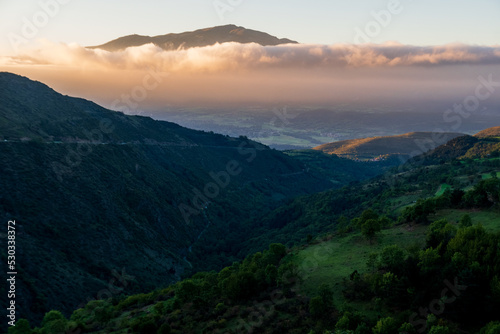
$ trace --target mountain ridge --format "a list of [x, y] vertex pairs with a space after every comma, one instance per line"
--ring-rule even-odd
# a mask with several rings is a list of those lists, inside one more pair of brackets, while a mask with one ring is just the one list
[[96, 49], [101, 49], [112, 52], [142, 45], [152, 43], [166, 50], [188, 49], [188, 48], [209, 46], [218, 43], [234, 42], [241, 43], [256, 43], [265, 46], [285, 44], [298, 44], [298, 42], [284, 38], [281, 39], [266, 33], [230, 24], [231, 25], [218, 26], [179, 33], [171, 33], [163, 35], [151, 36], [147, 36], [135, 34], [121, 37], [97, 46], [90, 46], [87, 48]]

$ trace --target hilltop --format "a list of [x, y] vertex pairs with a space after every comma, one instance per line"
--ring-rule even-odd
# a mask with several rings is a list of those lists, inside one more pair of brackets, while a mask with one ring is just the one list
[[480, 133], [475, 134], [474, 136], [478, 138], [495, 137], [499, 137], [500, 135], [500, 126], [496, 126], [498, 127], [492, 127], [479, 132]]
[[424, 153], [437, 147], [452, 139], [464, 135], [459, 133], [447, 133], [417, 132], [413, 132], [394, 136], [385, 136], [346, 140], [329, 143], [318, 146], [312, 149], [343, 157], [366, 160], [380, 158], [386, 158], [390, 156], [400, 156], [405, 159]]

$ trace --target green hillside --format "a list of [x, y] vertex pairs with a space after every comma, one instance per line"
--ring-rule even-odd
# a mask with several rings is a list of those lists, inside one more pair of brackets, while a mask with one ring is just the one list
[[[368, 209], [345, 226], [349, 229], [327, 233], [317, 238], [311, 238], [308, 243], [288, 250], [282, 244], [271, 244], [267, 250], [253, 254], [219, 272], [198, 273], [165, 289], [158, 289], [148, 294], [94, 301], [74, 312], [68, 320], [55, 310], [47, 313], [40, 328], [34, 330], [39, 333], [56, 328], [84, 333], [379, 333], [456, 333], [464, 331], [472, 333], [496, 333], [500, 328], [500, 317], [497, 311], [500, 306], [500, 232], [500, 216], [497, 209], [477, 212], [481, 203], [473, 203], [474, 214], [469, 216], [465, 210], [460, 217], [445, 207], [459, 207], [464, 210], [471, 205], [466, 198], [481, 193], [485, 180], [463, 196], [461, 201], [454, 204], [446, 200], [448, 194], [433, 199], [443, 207], [425, 223], [404, 222], [404, 215], [395, 223]], [[364, 226], [376, 221], [381, 229], [372, 239], [368, 238]], [[495, 179], [494, 190], [499, 201], [500, 181]]]
[[[0, 215], [4, 221], [15, 219], [19, 227], [17, 241], [23, 251], [17, 265], [22, 274], [18, 283], [19, 312], [32, 321], [39, 321], [47, 309], [59, 309], [67, 314], [105, 287], [119, 272], [134, 277], [120, 293], [144, 292], [173, 282], [200, 270], [218, 270], [245, 256], [254, 249], [266, 248], [275, 231], [263, 230], [260, 218], [297, 196], [345, 186], [351, 182], [381, 173], [381, 169], [341, 159], [329, 158], [327, 164], [312, 164], [242, 137], [236, 138], [188, 129], [169, 122], [155, 121], [147, 117], [131, 116], [105, 109], [89, 101], [61, 95], [43, 84], [9, 73], [0, 73]], [[0, 253], [3, 259], [6, 255], [4, 248]]]
[[[266, 233], [244, 245], [244, 249], [261, 248], [241, 262], [236, 262], [219, 272], [197, 273], [190, 278], [150, 293], [130, 296], [116, 296], [91, 302], [67, 318], [55, 311], [49, 312], [35, 331], [42, 333], [48, 329], [77, 330], [84, 333], [342, 333], [454, 333], [465, 331], [472, 333], [496, 333], [500, 327], [498, 309], [500, 305], [500, 257], [498, 245], [500, 241], [500, 180], [496, 177], [500, 167], [500, 161], [494, 157], [494, 145], [488, 158], [464, 158], [476, 144], [460, 140], [374, 179], [339, 189], [298, 198], [264, 217], [256, 231]], [[267, 247], [258, 246], [269, 240], [284, 241], [293, 246], [288, 249], [280, 243]], [[457, 159], [449, 159], [447, 152], [451, 147], [464, 153]], [[432, 164], [438, 153], [445, 153], [437, 164]]]

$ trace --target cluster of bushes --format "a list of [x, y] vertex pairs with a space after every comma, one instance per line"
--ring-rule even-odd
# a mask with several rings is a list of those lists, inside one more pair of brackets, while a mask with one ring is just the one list
[[83, 308], [76, 310], [68, 320], [58, 311], [50, 311], [45, 316], [39, 328], [31, 329], [26, 319], [19, 320], [17, 326], [9, 328], [9, 333], [52, 333], [81, 333], [101, 331], [112, 332], [130, 328], [133, 333], [184, 333], [194, 331], [195, 328], [209, 330], [225, 327], [228, 320], [239, 317], [246, 312], [237, 310], [241, 305], [267, 297], [272, 290], [281, 289], [291, 295], [290, 287], [297, 280], [297, 268], [290, 262], [282, 261], [288, 252], [283, 244], [271, 244], [268, 250], [247, 257], [244, 261], [235, 263], [219, 272], [202, 272], [162, 290], [157, 290], [148, 294], [139, 294], [120, 299], [96, 300], [90, 302]]
[[421, 199], [417, 200], [415, 205], [405, 208], [399, 218], [399, 222], [428, 223], [428, 216], [440, 209], [449, 208], [489, 208], [500, 202], [500, 180], [494, 176], [493, 178], [481, 181], [472, 189], [466, 192], [458, 189], [452, 190], [448, 189], [439, 197], [435, 198]]
[[[368, 300], [398, 315], [396, 319], [379, 321], [372, 333], [397, 333], [402, 331], [408, 333], [454, 333], [463, 328], [478, 330], [477, 325], [487, 325], [481, 333], [496, 333], [500, 328], [499, 323], [487, 323], [492, 320], [500, 321], [500, 247], [500, 234], [487, 233], [481, 225], [471, 225], [470, 217], [464, 216], [458, 228], [444, 220], [434, 221], [428, 228], [425, 248], [414, 247], [402, 248], [396, 245], [387, 246], [379, 253], [371, 254], [367, 263], [369, 270], [364, 273], [355, 272], [345, 279], [343, 293], [347, 300]], [[377, 330], [377, 327], [389, 327], [393, 329]]]

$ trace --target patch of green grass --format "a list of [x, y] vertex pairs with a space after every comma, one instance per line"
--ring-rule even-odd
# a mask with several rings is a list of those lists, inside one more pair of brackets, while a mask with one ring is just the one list
[[[486, 174], [482, 174], [482, 179], [484, 180], [492, 178], [492, 177], [491, 173], [484, 173]], [[496, 176], [499, 177], [500, 177], [500, 172], [496, 172]]]
[[343, 278], [347, 278], [353, 271], [357, 270], [361, 273], [366, 272], [367, 268], [366, 265], [370, 253], [381, 252], [385, 246], [396, 244], [404, 248], [408, 246], [416, 243], [420, 246], [424, 246], [426, 226], [423, 225], [411, 226], [406, 225], [399, 225], [383, 231], [379, 234], [378, 239], [371, 244], [359, 233], [352, 233], [345, 236], [337, 236], [328, 241], [322, 242], [294, 252], [291, 260], [299, 267], [299, 272], [303, 280], [301, 288], [303, 292], [310, 296], [315, 294], [319, 286], [323, 283], [329, 284], [334, 289], [334, 299], [337, 305], [343, 303], [342, 289], [341, 286]]

